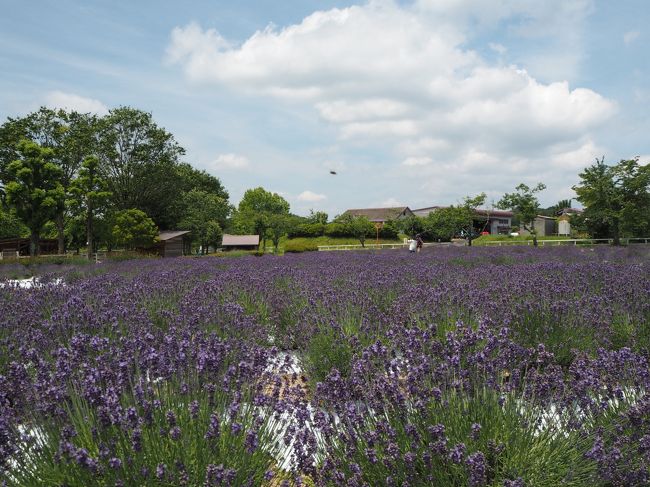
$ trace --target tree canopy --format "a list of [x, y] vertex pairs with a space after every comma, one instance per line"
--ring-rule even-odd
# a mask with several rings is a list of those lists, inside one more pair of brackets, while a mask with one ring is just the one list
[[7, 204], [30, 230], [30, 255], [35, 256], [38, 252], [38, 246], [40, 233], [47, 222], [54, 217], [64, 198], [64, 190], [61, 182], [62, 176], [62, 170], [52, 161], [54, 154], [52, 149], [40, 147], [37, 143], [24, 139], [17, 146], [18, 159], [7, 165], [6, 171], [8, 182], [5, 187]]
[[606, 165], [603, 157], [580, 173], [580, 184], [573, 187], [579, 201], [586, 208], [578, 219], [594, 237], [613, 238], [615, 244], [619, 244], [621, 236], [643, 236], [650, 232], [650, 165], [640, 166], [638, 158], [623, 160], [613, 166]]
[[501, 200], [497, 203], [497, 207], [502, 209], [511, 210], [520, 222], [523, 228], [533, 236], [533, 240], [534, 246], [537, 246], [537, 233], [533, 222], [539, 213], [539, 203], [536, 194], [547, 188], [543, 183], [539, 183], [534, 187], [530, 187], [522, 183], [515, 188], [515, 192], [505, 194]]

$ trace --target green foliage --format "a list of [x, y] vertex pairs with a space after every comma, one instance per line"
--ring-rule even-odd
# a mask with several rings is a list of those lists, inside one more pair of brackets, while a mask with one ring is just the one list
[[338, 370], [342, 377], [348, 377], [351, 370], [351, 363], [353, 355], [353, 350], [349, 341], [339, 335], [336, 330], [330, 327], [324, 327], [323, 329], [311, 337], [307, 346], [304, 361], [305, 371], [314, 388], [318, 382], [323, 382], [332, 371], [334, 369]]
[[424, 219], [415, 215], [413, 215], [397, 220], [397, 226], [400, 231], [406, 235], [411, 237], [421, 233], [425, 231]]
[[7, 203], [30, 230], [31, 236], [30, 255], [37, 255], [39, 235], [47, 221], [53, 218], [64, 199], [64, 190], [61, 183], [62, 169], [52, 162], [53, 154], [52, 149], [42, 148], [38, 144], [24, 139], [16, 146], [19, 158], [8, 165], [6, 169], [8, 181], [5, 188]]
[[318, 211], [314, 212], [314, 210], [310, 208], [310, 214], [306, 219], [308, 223], [325, 225], [328, 221], [328, 214], [322, 211]]
[[387, 220], [380, 229], [379, 234], [380, 238], [389, 239], [393, 239], [397, 238], [400, 232], [398, 224], [396, 220]]
[[586, 207], [583, 214], [575, 218], [578, 227], [584, 227], [594, 238], [613, 238], [616, 244], [620, 243], [620, 236], [645, 236], [650, 230], [650, 166], [640, 166], [638, 159], [624, 160], [613, 166], [606, 165], [603, 157], [580, 173], [581, 183], [573, 187], [578, 196], [578, 200]]
[[[397, 405], [381, 413], [366, 413], [358, 423], [342, 422], [338, 425], [341, 433], [355, 445], [351, 449], [346, 441], [328, 444], [329, 451], [342, 461], [345, 469], [358, 464], [363, 474], [362, 481], [370, 485], [383, 485], [389, 475], [397, 485], [407, 484], [411, 479], [429, 479], [426, 485], [456, 486], [471, 485], [466, 470], [431, 451], [432, 445], [441, 439], [432, 434], [432, 427], [441, 432], [442, 441], [451, 448], [463, 443], [465, 458], [478, 451], [485, 452], [485, 485], [500, 486], [507, 480], [514, 481], [521, 478], [524, 485], [539, 486], [582, 486], [591, 484], [597, 471], [597, 463], [585, 456], [593, 446], [593, 440], [579, 432], [567, 432], [542, 409], [523, 405], [524, 401], [513, 393], [502, 395], [486, 388], [467, 392], [448, 391], [441, 398], [416, 407]], [[430, 466], [421, 461], [408, 463], [405, 455], [408, 451], [418, 459], [428, 456], [432, 459]], [[371, 462], [367, 451], [373, 451], [378, 459], [391, 458], [390, 468], [383, 461]], [[370, 437], [369, 431], [377, 432], [379, 439], [371, 445], [364, 440]], [[399, 453], [384, 451], [379, 445], [393, 444]], [[472, 425], [480, 425], [480, 430], [473, 435]], [[385, 438], [390, 435], [390, 442]]]
[[[20, 445], [22, 451], [11, 473], [11, 485], [30, 486], [49, 485], [87, 486], [92, 485], [215, 485], [213, 479], [206, 478], [209, 465], [223, 465], [224, 469], [232, 469], [236, 472], [232, 485], [244, 485], [246, 481], [253, 479], [254, 485], [262, 485], [265, 473], [273, 468], [274, 457], [281, 445], [282, 423], [269, 411], [251, 407], [229, 408], [233, 401], [226, 388], [216, 388], [215, 392], [206, 392], [206, 388], [194, 386], [191, 394], [182, 392], [187, 385], [175, 380], [141, 387], [147, 396], [147, 402], [160, 405], [149, 409], [150, 420], [132, 426], [108, 424], [100, 418], [97, 409], [85, 400], [79, 392], [70, 391], [70, 398], [63, 407], [68, 421], [39, 415], [34, 411], [30, 428], [39, 434], [33, 437], [34, 449], [28, 441]], [[89, 457], [98, 461], [98, 472], [88, 468], [77, 462], [71, 452], [61, 453], [60, 445], [67, 441], [75, 452], [82, 448]], [[132, 408], [141, 416], [147, 415], [134, 391], [119, 397], [119, 406], [125, 409]], [[252, 450], [245, 440], [252, 432], [259, 446]], [[245, 390], [240, 399], [244, 404], [253, 402], [252, 394]], [[76, 433], [69, 438], [62, 435], [71, 429]], [[112, 454], [108, 456], [99, 453], [108, 447]], [[139, 439], [137, 448], [133, 449], [134, 436]]]
[[303, 239], [296, 240], [289, 240], [285, 242], [284, 247], [284, 253], [299, 253], [309, 251], [318, 251], [318, 243], [314, 241], [310, 241]]
[[168, 229], [176, 223], [173, 219], [178, 216], [168, 211], [182, 194], [178, 181], [177, 165], [179, 156], [184, 154], [184, 149], [178, 145], [172, 134], [157, 126], [150, 113], [127, 107], [121, 107], [110, 111], [99, 123], [99, 147], [98, 151], [103, 175], [107, 181], [108, 189], [112, 194], [112, 202], [117, 210], [140, 209], [152, 218], [156, 224]]
[[86, 240], [88, 247], [88, 258], [90, 258], [92, 253], [95, 249], [94, 241], [95, 237], [94, 225], [97, 215], [104, 213], [107, 208], [112, 193], [106, 190], [107, 186], [105, 179], [101, 177], [99, 170], [99, 161], [97, 157], [93, 156], [89, 156], [83, 161], [82, 166], [76, 179], [72, 181], [69, 191], [71, 198], [69, 201], [69, 205], [74, 214], [79, 215], [84, 222], [86, 231]]
[[230, 206], [226, 200], [214, 193], [210, 193], [202, 190], [192, 189], [183, 196], [182, 200], [182, 204], [185, 209], [183, 217], [179, 223], [179, 228], [191, 231], [191, 235], [192, 240], [203, 248], [203, 252], [207, 253], [208, 246], [220, 243], [223, 232], [221, 230], [222, 226], [230, 212]]
[[456, 206], [443, 207], [435, 210], [423, 219], [423, 228], [432, 239], [447, 241], [456, 236], [461, 236], [467, 240], [469, 246], [478, 235], [474, 227], [474, 220], [476, 217], [476, 209], [485, 203], [486, 194], [482, 193], [474, 197], [465, 197], [460, 205]]
[[115, 216], [115, 223], [113, 227], [113, 233], [115, 240], [118, 245], [122, 245], [128, 249], [134, 249], [140, 247], [148, 247], [154, 244], [157, 240], [158, 230], [153, 220], [146, 215], [143, 211], [136, 209], [129, 209], [118, 212]]
[[24, 237], [29, 235], [29, 230], [15, 214], [13, 211], [3, 210], [0, 205], [0, 238]]
[[211, 246], [215, 248], [219, 247], [221, 244], [223, 235], [223, 231], [221, 227], [217, 221], [212, 220], [207, 223], [206, 227], [206, 238], [205, 242], [206, 246]]
[[287, 230], [290, 224], [290, 216], [283, 214], [271, 214], [268, 218], [269, 226], [269, 230], [270, 236], [274, 246], [274, 250], [277, 254], [279, 245], [280, 239], [287, 234]]
[[247, 190], [241, 200], [236, 211], [233, 216], [233, 227], [235, 231], [240, 234], [255, 234], [259, 235], [265, 249], [266, 241], [270, 235], [271, 221], [271, 215], [289, 215], [289, 204], [283, 197], [276, 193], [272, 193], [263, 189], [262, 187]]
[[359, 216], [345, 215], [339, 218], [339, 223], [343, 225], [345, 236], [351, 236], [357, 239], [364, 248], [366, 238], [375, 234], [376, 230], [374, 225], [366, 216]]
[[539, 212], [539, 202], [535, 195], [539, 192], [543, 191], [546, 187], [543, 183], [539, 183], [534, 187], [530, 188], [526, 184], [522, 183], [515, 188], [517, 192], [505, 194], [502, 199], [498, 202], [497, 207], [499, 208], [513, 211], [523, 228], [532, 234], [534, 245], [537, 246], [536, 231], [534, 225], [534, 221]]

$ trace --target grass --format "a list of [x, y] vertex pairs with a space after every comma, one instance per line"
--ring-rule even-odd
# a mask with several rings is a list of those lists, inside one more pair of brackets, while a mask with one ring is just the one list
[[[500, 242], [525, 243], [534, 239], [531, 235], [522, 235], [514, 237], [509, 235], [482, 235], [472, 241], [472, 245], [487, 245], [492, 242]], [[538, 240], [568, 240], [572, 237], [560, 236], [544, 236], [542, 237], [538, 236]]]

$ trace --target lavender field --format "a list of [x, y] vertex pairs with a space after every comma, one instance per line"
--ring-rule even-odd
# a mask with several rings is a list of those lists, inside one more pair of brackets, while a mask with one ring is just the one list
[[38, 284], [27, 289], [8, 282], [9, 267], [0, 291], [0, 477], [4, 485], [37, 486], [189, 485], [516, 486], [647, 485], [650, 481], [650, 251], [646, 248], [559, 248], [430, 248], [417, 255], [399, 251], [319, 253], [225, 259], [208, 257], [133, 261], [66, 268], [44, 268]]

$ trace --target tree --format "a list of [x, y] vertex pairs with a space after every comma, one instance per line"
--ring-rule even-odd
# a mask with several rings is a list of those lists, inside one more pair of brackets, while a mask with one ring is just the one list
[[274, 252], [277, 253], [278, 251], [279, 243], [281, 238], [286, 235], [290, 224], [290, 216], [285, 214], [271, 214], [269, 217], [269, 225], [270, 235], [272, 242], [274, 246]]
[[202, 247], [203, 253], [206, 253], [211, 239], [209, 236], [211, 230], [214, 230], [214, 223], [221, 230], [221, 222], [225, 222], [227, 217], [230, 212], [230, 207], [226, 201], [215, 194], [196, 189], [194, 189], [183, 195], [183, 206], [185, 209], [185, 213], [179, 224], [179, 228], [191, 231], [192, 240], [197, 243]]
[[262, 187], [246, 190], [239, 204], [233, 219], [234, 228], [237, 232], [244, 233], [255, 233], [259, 235], [263, 243], [263, 248], [265, 248], [270, 226], [270, 215], [289, 215], [289, 204], [281, 195], [264, 190]]
[[[17, 145], [21, 139], [28, 139], [38, 144], [42, 147], [52, 149], [53, 153], [51, 161], [59, 166], [62, 172], [60, 182], [66, 192], [86, 156], [94, 153], [96, 146], [96, 136], [97, 118], [93, 115], [41, 107], [39, 110], [20, 118], [9, 118], [0, 128], [0, 180], [3, 180], [4, 169], [12, 161], [17, 158]], [[65, 249], [65, 220], [66, 212], [65, 201], [61, 200], [55, 216], [59, 253], [63, 253]]]
[[415, 215], [411, 215], [397, 221], [397, 224], [400, 231], [408, 236], [412, 237], [425, 231], [423, 223], [423, 218], [419, 217]]
[[19, 158], [7, 165], [6, 172], [9, 181], [5, 187], [7, 204], [14, 209], [15, 213], [30, 230], [30, 255], [34, 257], [38, 253], [40, 234], [45, 224], [54, 217], [64, 198], [64, 190], [61, 182], [62, 172], [59, 166], [52, 162], [54, 154], [52, 149], [44, 148], [33, 142], [24, 139], [17, 145], [17, 153]]
[[206, 248], [210, 245], [216, 248], [221, 244], [223, 235], [223, 231], [221, 227], [218, 222], [213, 220], [208, 222], [206, 232]]
[[171, 228], [176, 222], [172, 220], [177, 216], [169, 210], [182, 193], [182, 189], [179, 185], [177, 168], [179, 155], [184, 154], [184, 149], [177, 143], [172, 135], [155, 124], [150, 113], [127, 107], [121, 107], [110, 111], [99, 123], [99, 142], [98, 151], [103, 175], [112, 194], [112, 202], [118, 210], [137, 208], [149, 215], [156, 224], [164, 228]]
[[615, 246], [619, 244], [622, 235], [644, 234], [650, 230], [650, 166], [641, 166], [638, 162], [638, 158], [627, 160], [622, 160], [615, 166], [606, 165], [603, 157], [580, 173], [581, 183], [573, 187], [578, 199], [585, 207], [580, 219], [590, 234], [596, 238], [613, 238]]
[[312, 224], [320, 224], [325, 225], [328, 221], [328, 214], [322, 211], [318, 211], [314, 212], [314, 210], [310, 208], [310, 214], [306, 217], [307, 223]]
[[538, 183], [535, 187], [531, 188], [522, 182], [515, 188], [517, 192], [505, 194], [502, 199], [498, 202], [497, 207], [501, 209], [511, 210], [519, 221], [524, 230], [528, 231], [533, 237], [533, 244], [537, 247], [537, 233], [533, 223], [539, 212], [539, 203], [536, 194], [547, 188], [543, 183]]
[[366, 216], [358, 216], [346, 215], [340, 219], [345, 227], [347, 233], [358, 239], [362, 246], [365, 247], [365, 243], [366, 237], [371, 236], [375, 233], [375, 227]]
[[100, 176], [99, 169], [99, 161], [97, 157], [93, 156], [89, 156], [84, 161], [77, 177], [70, 185], [70, 204], [77, 214], [81, 214], [85, 226], [87, 251], [88, 258], [90, 259], [95, 248], [94, 241], [94, 223], [96, 216], [104, 211], [112, 194], [107, 189], [106, 181]]
[[474, 227], [474, 221], [477, 217], [476, 210], [485, 203], [486, 196], [484, 192], [474, 197], [466, 196], [459, 205], [440, 208], [430, 213], [424, 220], [423, 225], [426, 232], [435, 238], [443, 240], [449, 240], [456, 236], [462, 236], [467, 242], [469, 247], [472, 245], [472, 241], [480, 235]]
[[144, 212], [138, 209], [126, 209], [116, 213], [112, 232], [117, 244], [122, 245], [128, 249], [132, 249], [145, 247], [149, 247], [155, 243], [158, 239], [158, 229], [152, 219], [147, 216]]
[[20, 237], [29, 235], [29, 230], [15, 214], [13, 211], [4, 211], [1, 204], [0, 206], [0, 238]]

